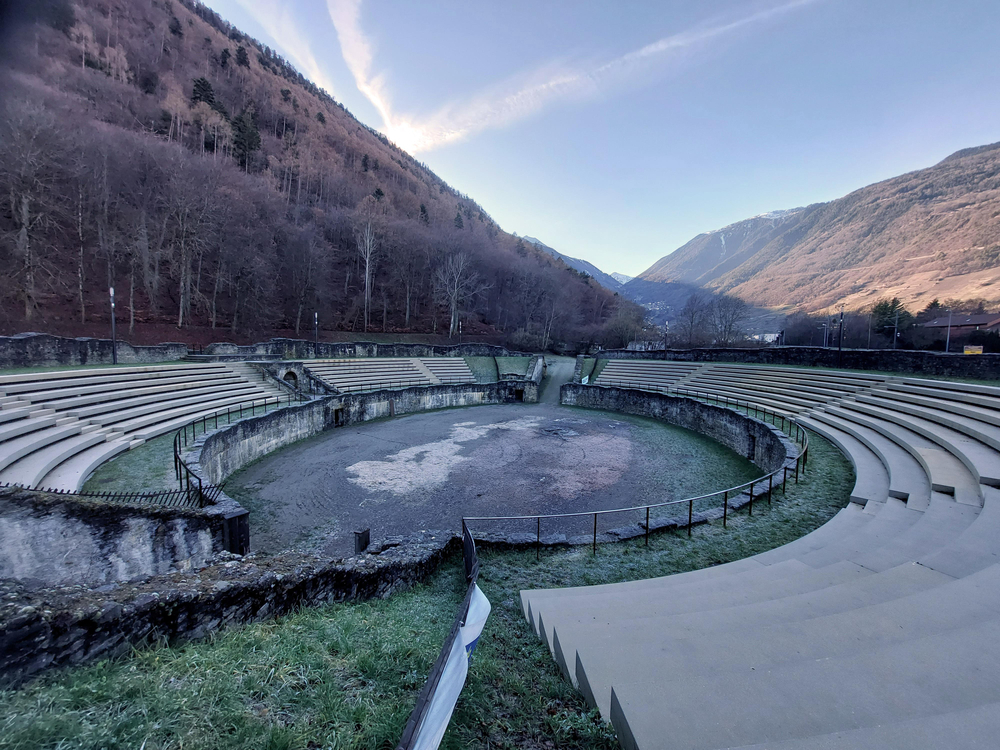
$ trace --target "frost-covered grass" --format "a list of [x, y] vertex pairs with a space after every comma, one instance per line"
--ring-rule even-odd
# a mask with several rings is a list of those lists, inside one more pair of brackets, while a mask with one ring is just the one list
[[[142, 650], [117, 660], [53, 673], [20, 690], [0, 692], [0, 748], [145, 748], [220, 748], [393, 748], [449, 627], [465, 588], [459, 559], [448, 562], [424, 584], [385, 600], [327, 605], [217, 634], [201, 642]], [[602, 583], [671, 574], [738, 559], [789, 542], [825, 522], [847, 503], [854, 476], [848, 463], [830, 443], [812, 434], [809, 472], [770, 506], [758, 502], [751, 518], [743, 512], [730, 517], [728, 530], [717, 522], [696, 527], [690, 539], [685, 532], [654, 535], [646, 549], [641, 540], [600, 546], [595, 556], [588, 548], [545, 550], [537, 562], [534, 552], [481, 551], [481, 585], [494, 609], [472, 661], [469, 677], [442, 748], [617, 748], [613, 733], [560, 675], [554, 661], [523, 619], [517, 597], [520, 589]]]
[[501, 376], [510, 375], [525, 376], [530, 359], [526, 357], [495, 357], [497, 368]]
[[492, 383], [497, 382], [498, 378], [497, 364], [494, 357], [476, 356], [466, 356], [464, 359], [475, 377], [477, 383]]

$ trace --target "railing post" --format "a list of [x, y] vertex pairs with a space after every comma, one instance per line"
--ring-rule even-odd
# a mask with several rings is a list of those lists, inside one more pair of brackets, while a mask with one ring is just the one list
[[539, 515], [536, 519], [537, 524], [536, 529], [536, 561], [540, 561], [540, 521], [541, 517]]
[[787, 474], [788, 468], [786, 464], [783, 468], [783, 477], [782, 486], [783, 496], [787, 494]]
[[773, 471], [768, 477], [768, 505], [770, 506], [772, 498], [773, 484]]
[[646, 508], [645, 540], [645, 546], [648, 547], [649, 535], [650, 513], [650, 509], [648, 505]]
[[728, 504], [728, 489], [724, 493], [724, 517], [723, 515], [724, 528], [727, 528]]
[[795, 471], [795, 483], [798, 484], [799, 482], [799, 464], [801, 459], [801, 455], [796, 458]]
[[593, 554], [596, 555], [596, 548], [597, 526], [597, 513], [594, 513], [593, 534]]
[[751, 482], [750, 487], [750, 491], [749, 508], [748, 515], [752, 516], [753, 511], [754, 487], [755, 482]]
[[693, 516], [693, 496], [689, 500], [689, 520], [687, 530], [689, 538], [692, 534]]

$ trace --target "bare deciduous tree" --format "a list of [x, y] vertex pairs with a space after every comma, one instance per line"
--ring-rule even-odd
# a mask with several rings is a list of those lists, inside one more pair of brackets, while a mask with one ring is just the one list
[[463, 252], [450, 254], [437, 269], [435, 275], [436, 285], [449, 309], [449, 337], [453, 337], [457, 331], [461, 307], [491, 288], [473, 268], [473, 264], [467, 254]]

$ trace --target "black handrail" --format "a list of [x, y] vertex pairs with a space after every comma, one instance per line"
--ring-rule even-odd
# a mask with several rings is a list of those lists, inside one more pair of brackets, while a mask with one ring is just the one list
[[[772, 498], [774, 480], [778, 473], [782, 475], [781, 485], [783, 494], [787, 492], [789, 465], [787, 459], [781, 467], [765, 475], [733, 487], [689, 498], [621, 508], [554, 514], [542, 514], [509, 516], [462, 517], [463, 529], [471, 522], [525, 521], [534, 519], [536, 528], [536, 557], [541, 547], [541, 520], [579, 517], [593, 517], [593, 550], [596, 554], [598, 516], [628, 512], [645, 511], [645, 541], [648, 546], [651, 509], [686, 504], [688, 508], [687, 533], [691, 536], [693, 524], [693, 507], [695, 502], [719, 496], [723, 497], [723, 527], [727, 528], [730, 496], [738, 496], [749, 490], [748, 513], [752, 516], [755, 486], [767, 484], [767, 499], [769, 505]], [[795, 459], [794, 472], [795, 483], [798, 484], [800, 471], [804, 472], [808, 458], [808, 433], [795, 420], [763, 407], [736, 399], [720, 398], [711, 394], [703, 394], [696, 397], [706, 400], [713, 399], [721, 406], [724, 399], [727, 409], [735, 405], [738, 410], [742, 406], [756, 415], [772, 416], [771, 424], [777, 427], [778, 418], [782, 421], [782, 431], [801, 447]], [[699, 393], [676, 388], [675, 393], [686, 395]], [[622, 387], [618, 386], [591, 386], [596, 387]], [[794, 431], [789, 434], [790, 427]]]
[[28, 487], [16, 483], [12, 484], [0, 484], [0, 489], [16, 487], [31, 491], [87, 499], [96, 499], [114, 503], [129, 504], [152, 505], [168, 507], [203, 507], [202, 498], [208, 499], [208, 504], [214, 503], [218, 496], [222, 491], [222, 485], [208, 485], [203, 488], [200, 497], [184, 489], [155, 491], [121, 492], [86, 492], [38, 486]]
[[[269, 406], [280, 407], [283, 399], [279, 396], [273, 396], [229, 406], [211, 413], [204, 414], [184, 425], [175, 432], [173, 440], [173, 455], [175, 475], [181, 489], [187, 492], [204, 506], [215, 502], [215, 497], [210, 497], [201, 478], [184, 460], [181, 455], [183, 448], [196, 439], [198, 426], [201, 426], [203, 434], [208, 431], [210, 420], [214, 423], [212, 429], [218, 429], [222, 416], [226, 418], [226, 424], [232, 423], [233, 416], [243, 419], [247, 409], [252, 417], [258, 408], [263, 408], [265, 415]], [[289, 394], [284, 400], [286, 406], [292, 406], [292, 398]], [[190, 429], [190, 442], [187, 436]]]

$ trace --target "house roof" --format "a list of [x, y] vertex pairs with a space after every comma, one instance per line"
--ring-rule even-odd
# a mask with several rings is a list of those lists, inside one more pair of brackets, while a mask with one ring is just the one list
[[[990, 328], [996, 325], [1000, 325], [1000, 313], [987, 313], [989, 314], [966, 315], [952, 315], [950, 323], [951, 327], [965, 327]], [[924, 328], [945, 328], [949, 326], [949, 316], [945, 316], [937, 318], [923, 324]]]

